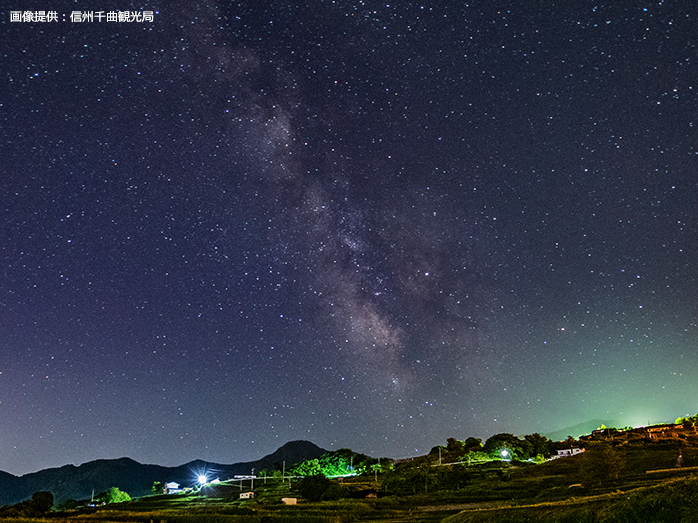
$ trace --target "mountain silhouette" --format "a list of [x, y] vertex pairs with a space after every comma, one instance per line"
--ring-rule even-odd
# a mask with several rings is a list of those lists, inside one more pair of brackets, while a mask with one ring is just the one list
[[576, 439], [580, 436], [589, 434], [601, 426], [614, 427], [620, 426], [618, 421], [614, 420], [593, 419], [552, 432], [542, 434], [546, 437], [554, 441], [564, 441], [569, 435]]
[[142, 464], [129, 458], [95, 460], [78, 466], [72, 465], [48, 469], [20, 476], [0, 471], [0, 505], [14, 504], [31, 498], [32, 494], [39, 491], [49, 491], [53, 493], [56, 503], [69, 499], [82, 500], [115, 486], [133, 497], [146, 495], [152, 492], [152, 484], [157, 481], [164, 483], [174, 481], [184, 486], [192, 486], [197, 482], [198, 474], [206, 474], [209, 479], [227, 480], [235, 475], [257, 473], [261, 470], [281, 469], [285, 463], [286, 469], [305, 460], [317, 458], [327, 451], [308, 441], [299, 440], [286, 443], [274, 452], [258, 460], [227, 465], [197, 460], [175, 467]]

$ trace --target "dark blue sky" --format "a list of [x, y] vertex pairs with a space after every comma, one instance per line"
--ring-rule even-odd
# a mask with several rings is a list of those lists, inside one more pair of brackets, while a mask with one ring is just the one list
[[[152, 22], [71, 22], [72, 2], [37, 7], [58, 12], [58, 22], [11, 22], [11, 11], [2, 12], [0, 186], [2, 191], [0, 307], [0, 469], [16, 474], [95, 459], [128, 456], [142, 462], [173, 466], [197, 458], [224, 463], [257, 459], [293, 439], [307, 439], [327, 449], [344, 448], [393, 458], [424, 453], [447, 439], [553, 431], [593, 418], [638, 425], [698, 412], [697, 287], [696, 13], [684, 3], [450, 2], [417, 3], [313, 1], [300, 8], [288, 2], [144, 2], [116, 7], [154, 13]], [[81, 1], [82, 11], [110, 10], [110, 5]]]

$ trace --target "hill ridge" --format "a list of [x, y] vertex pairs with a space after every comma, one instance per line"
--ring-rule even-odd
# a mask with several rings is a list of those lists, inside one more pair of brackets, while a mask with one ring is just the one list
[[154, 482], [175, 481], [183, 485], [194, 485], [199, 469], [215, 472], [223, 477], [249, 473], [252, 468], [259, 470], [272, 467], [277, 463], [285, 461], [287, 466], [318, 457], [328, 451], [304, 439], [286, 443], [273, 452], [255, 461], [221, 464], [198, 459], [173, 467], [168, 467], [151, 464], [143, 464], [129, 457], [93, 460], [79, 465], [69, 464], [58, 467], [54, 467], [18, 476], [0, 470], [0, 505], [13, 504], [32, 498], [32, 493], [45, 490], [53, 492], [56, 502], [68, 499], [85, 499], [90, 497], [93, 492], [101, 492], [115, 486], [133, 496], [142, 496], [150, 493]]

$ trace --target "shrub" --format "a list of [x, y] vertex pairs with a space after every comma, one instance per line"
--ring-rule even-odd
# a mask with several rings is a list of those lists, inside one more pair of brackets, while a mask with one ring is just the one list
[[581, 458], [580, 472], [582, 484], [586, 487], [596, 487], [611, 484], [619, 478], [622, 467], [622, 462], [616, 450], [610, 445], [604, 442], [593, 442], [587, 446], [584, 453]]
[[99, 502], [106, 503], [118, 503], [132, 500], [128, 493], [122, 491], [116, 487], [111, 487], [110, 489], [98, 495], [97, 498]]
[[331, 484], [329, 479], [327, 479], [323, 474], [316, 474], [318, 475], [309, 476], [302, 479], [295, 485], [302, 497], [309, 501], [320, 501], [329, 489]]

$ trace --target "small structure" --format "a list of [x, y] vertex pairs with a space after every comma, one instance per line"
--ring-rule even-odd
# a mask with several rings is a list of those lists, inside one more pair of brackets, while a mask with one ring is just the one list
[[252, 491], [248, 492], [244, 492], [240, 493], [239, 498], [240, 499], [250, 499], [254, 498], [254, 492], [250, 492]]
[[281, 500], [283, 504], [288, 505], [296, 505], [297, 503], [297, 498], [282, 498]]
[[579, 454], [585, 451], [583, 450], [585, 449], [574, 447], [573, 447], [569, 449], [562, 449], [557, 451], [557, 455], [555, 456], [556, 458], [569, 457]]
[[180, 484], [179, 484], [175, 482], [169, 482], [167, 483], [166, 483], [163, 489], [163, 493], [165, 494], [169, 494], [180, 493], [184, 490], [180, 488]]
[[368, 488], [370, 489], [365, 489], [357, 492], [357, 496], [361, 498], [366, 499], [377, 498], [378, 496], [378, 492], [377, 490], [373, 488]]
[[646, 427], [650, 439], [656, 439], [659, 437], [677, 437], [678, 433], [683, 431], [684, 427], [683, 424], [662, 424], [649, 427]]

